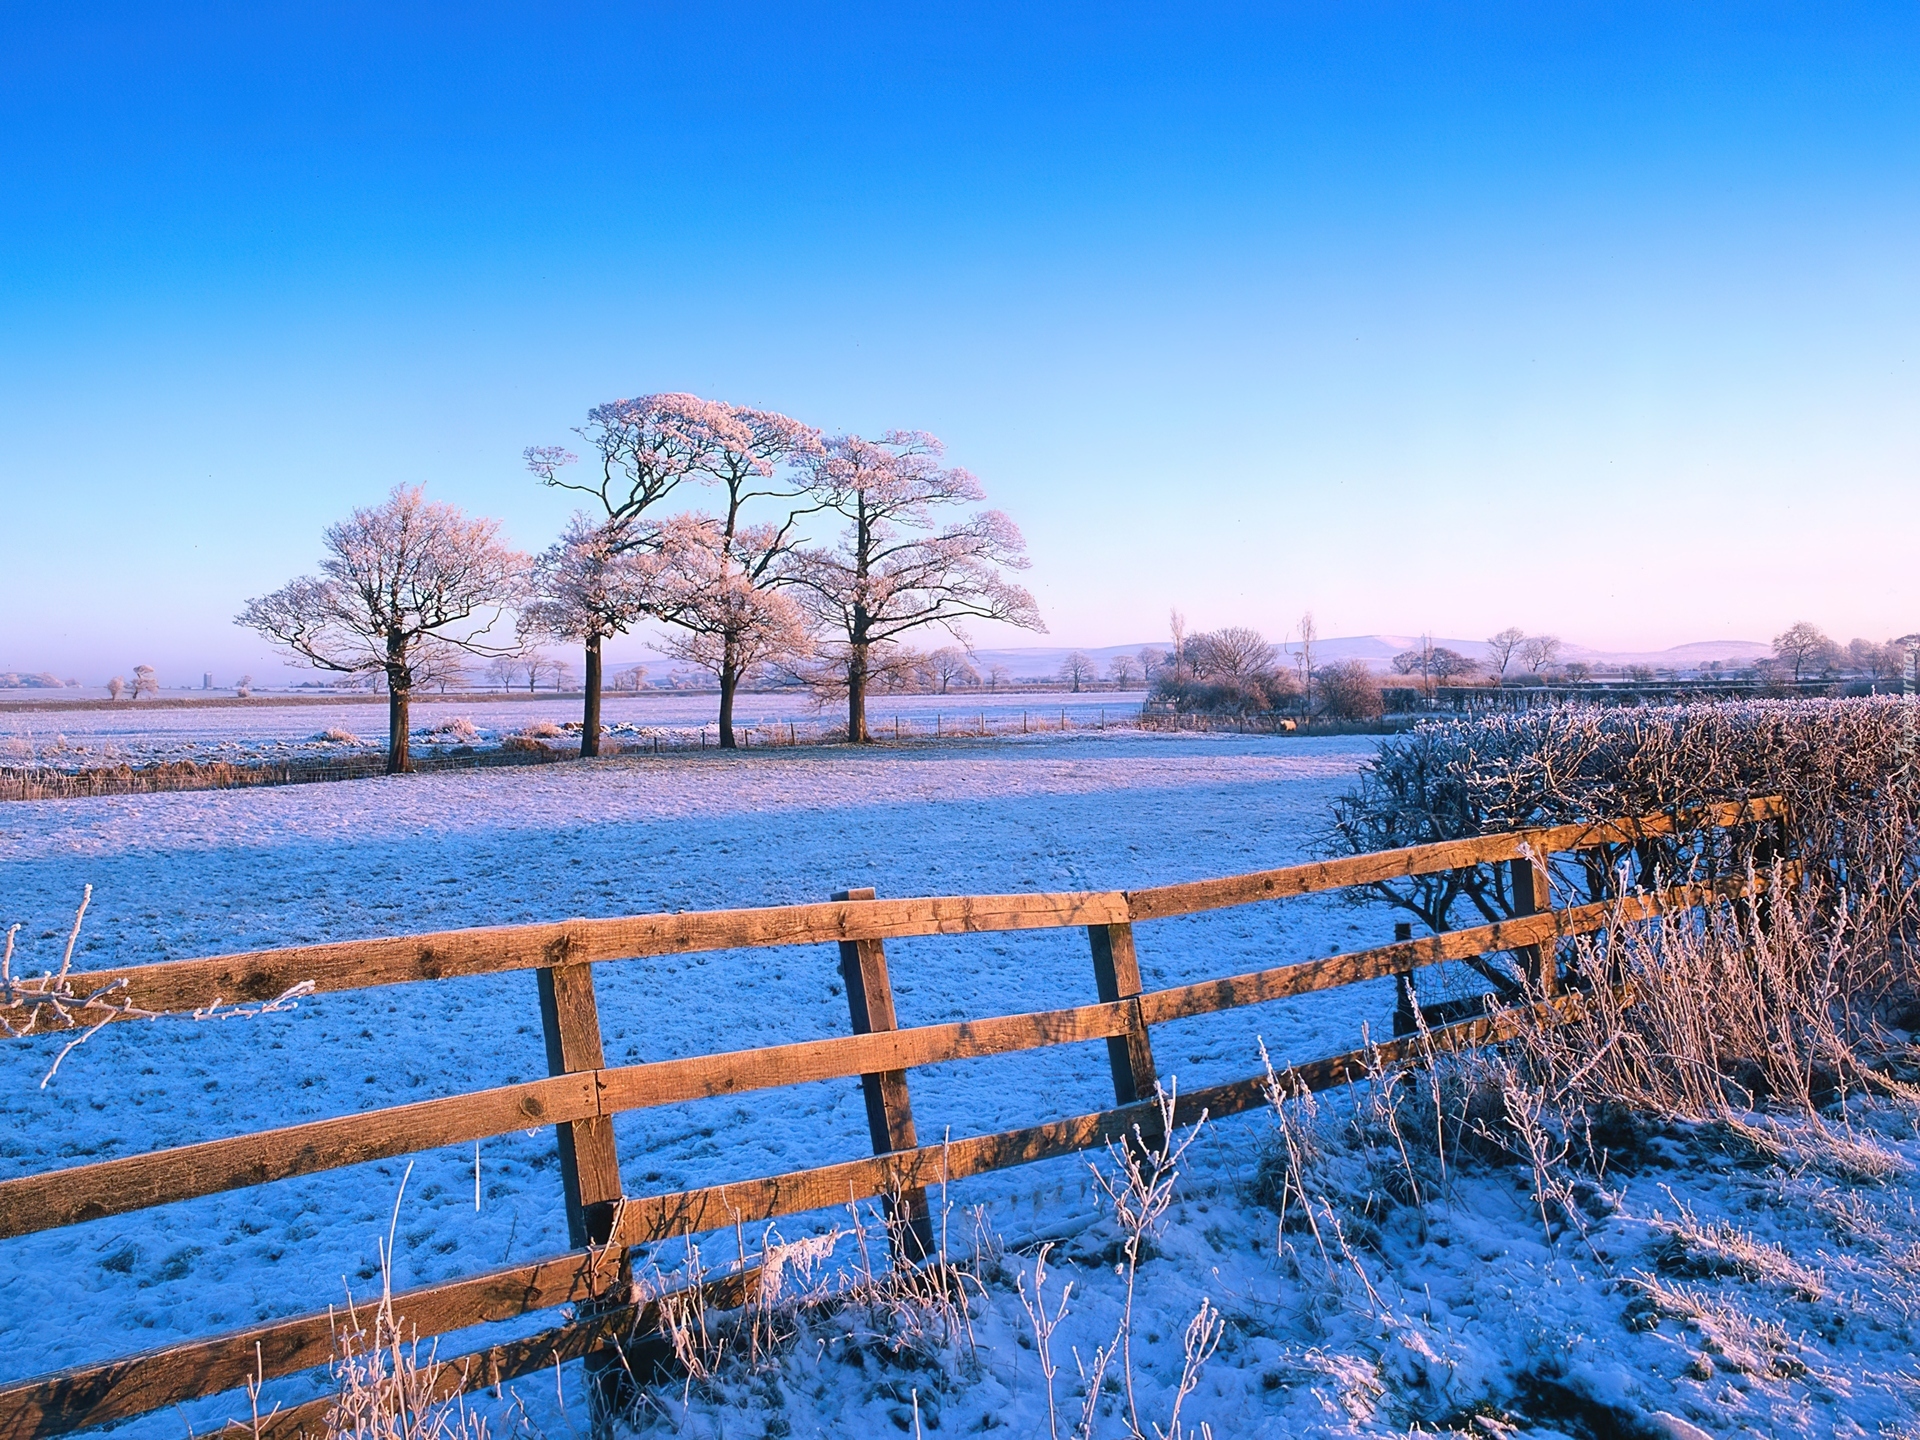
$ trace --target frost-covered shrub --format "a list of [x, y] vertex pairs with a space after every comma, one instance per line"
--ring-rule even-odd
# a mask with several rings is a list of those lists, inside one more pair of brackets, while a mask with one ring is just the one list
[[360, 737], [341, 727], [330, 727], [312, 737], [317, 742], [359, 746], [365, 744]]
[[1322, 667], [1315, 675], [1317, 695], [1323, 714], [1331, 720], [1364, 721], [1378, 719], [1383, 710], [1380, 684], [1364, 660], [1353, 658]]
[[518, 734], [529, 739], [540, 739], [561, 738], [565, 733], [562, 727], [550, 721], [537, 721], [526, 725]]
[[480, 740], [480, 733], [468, 717], [450, 717], [424, 732], [424, 737], [429, 740], [443, 743], [472, 744]]
[[[1920, 831], [1920, 792], [1906, 777], [1920, 746], [1920, 713], [1897, 697], [1853, 700], [1756, 701], [1631, 709], [1572, 706], [1426, 723], [1383, 742], [1351, 791], [1336, 802], [1325, 844], [1330, 853], [1358, 853], [1534, 826], [1653, 813], [1682, 814], [1703, 804], [1779, 794], [1792, 810], [1784, 837], [1792, 853], [1808, 866], [1809, 883], [1831, 900], [1845, 892], [1855, 908], [1908, 895]], [[1460, 900], [1489, 920], [1514, 912], [1492, 867], [1375, 888], [1440, 929], [1449, 925]], [[1621, 863], [1635, 881], [1657, 869], [1673, 874], [1713, 855], [1681, 844], [1622, 846], [1555, 877], [1589, 893], [1605, 893]]]
[[1151, 700], [1178, 713], [1237, 715], [1272, 712], [1291, 704], [1297, 693], [1290, 678], [1281, 671], [1246, 677], [1198, 677], [1187, 671], [1167, 668], [1155, 680]]

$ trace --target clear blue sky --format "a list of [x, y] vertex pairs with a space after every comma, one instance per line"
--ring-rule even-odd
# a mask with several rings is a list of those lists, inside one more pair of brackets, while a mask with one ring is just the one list
[[1200, 626], [1244, 621], [1278, 636], [1310, 605], [1327, 635], [1385, 631], [1478, 636], [1510, 623], [1617, 648], [1769, 634], [1804, 616], [1844, 637], [1920, 630], [1920, 412], [1920, 11], [1911, 6], [1366, 5], [1284, 7], [412, 6], [5, 6], [0, 28], [0, 664], [98, 679], [150, 659], [168, 680], [247, 664], [259, 649], [227, 622], [246, 599], [312, 567], [322, 526], [402, 480], [501, 520], [525, 548], [549, 542], [569, 506], [520, 469], [523, 446], [563, 440], [593, 402], [665, 388], [777, 407], [829, 428], [933, 430], [1026, 530], [1035, 589], [1059, 643], [1099, 644], [1157, 637], [1173, 604]]

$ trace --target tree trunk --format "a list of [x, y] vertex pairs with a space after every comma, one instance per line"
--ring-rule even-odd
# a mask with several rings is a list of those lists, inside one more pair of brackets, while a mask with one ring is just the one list
[[865, 721], [865, 707], [867, 679], [867, 645], [857, 642], [851, 646], [848, 667], [848, 738], [851, 743], [866, 743], [870, 740]]
[[583, 723], [580, 751], [581, 758], [597, 757], [600, 752], [602, 670], [602, 636], [592, 633], [585, 642]]
[[731, 661], [723, 659], [719, 675], [719, 714], [718, 718], [719, 746], [723, 749], [737, 748], [733, 725], [734, 698], [740, 676]]
[[386, 774], [405, 774], [410, 770], [409, 736], [410, 718], [409, 714], [410, 688], [403, 684], [389, 682], [389, 742]]

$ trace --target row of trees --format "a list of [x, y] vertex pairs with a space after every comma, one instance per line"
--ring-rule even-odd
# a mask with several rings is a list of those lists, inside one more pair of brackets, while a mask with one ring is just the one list
[[[578, 431], [590, 461], [559, 445], [528, 448], [527, 467], [542, 483], [588, 497], [559, 541], [533, 559], [503, 543], [497, 526], [405, 487], [327, 530], [321, 571], [250, 602], [237, 619], [306, 664], [349, 675], [379, 674], [389, 694], [389, 771], [407, 769], [408, 705], [424, 674], [468, 655], [505, 662], [539, 640], [578, 642], [584, 653], [583, 755], [598, 754], [604, 642], [647, 620], [668, 626], [668, 651], [711, 672], [719, 682], [720, 744], [732, 748], [735, 693], [754, 671], [776, 667], [846, 700], [850, 741], [867, 741], [865, 701], [873, 681], [910, 660], [903, 638], [928, 625], [955, 633], [971, 618], [1044, 630], [1034, 600], [1009, 574], [1027, 567], [1022, 536], [1004, 513], [978, 508], [985, 492], [969, 471], [944, 465], [944, 446], [925, 432], [831, 436], [778, 413], [680, 394], [661, 394], [597, 405]], [[669, 511], [669, 501], [698, 488], [716, 502], [707, 510]]]
[[1775, 664], [1797, 684], [1806, 680], [1833, 679], [1848, 676], [1875, 682], [1897, 679], [1910, 672], [1920, 635], [1910, 635], [1878, 642], [1856, 637], [1843, 647], [1810, 622], [1800, 620], [1772, 639]]

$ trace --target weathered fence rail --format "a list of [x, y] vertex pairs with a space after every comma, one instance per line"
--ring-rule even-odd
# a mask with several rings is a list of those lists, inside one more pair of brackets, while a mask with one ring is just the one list
[[[1553, 909], [1551, 856], [1757, 825], [1767, 847], [1785, 806], [1769, 797], [1693, 813], [1519, 831], [1128, 892], [881, 899], [859, 890], [816, 904], [488, 928], [278, 949], [66, 975], [62, 993], [79, 998], [108, 990], [115, 1005], [147, 1014], [190, 1013], [220, 1002], [272, 1001], [295, 987], [325, 992], [535, 969], [549, 1064], [549, 1078], [33, 1174], [0, 1182], [0, 1240], [286, 1178], [552, 1124], [557, 1132], [572, 1251], [394, 1296], [395, 1311], [423, 1338], [570, 1304], [580, 1308], [575, 1321], [452, 1360], [447, 1385], [472, 1389], [603, 1349], [651, 1322], [617, 1301], [627, 1249], [654, 1241], [876, 1198], [896, 1207], [910, 1260], [930, 1247], [925, 1189], [979, 1174], [1098, 1147], [1156, 1120], [1152, 1026], [1390, 976], [1409, 994], [1416, 970], [1505, 951], [1536, 981], [1533, 1004], [1292, 1067], [1308, 1089], [1346, 1083], [1372, 1062], [1484, 1043], [1581, 1003], [1559, 973], [1556, 942], [1763, 886], [1765, 874], [1646, 889]], [[606, 1066], [592, 978], [594, 963], [695, 951], [838, 943], [854, 1034], [631, 1066]], [[1511, 866], [1516, 914], [1488, 924], [1154, 991], [1143, 991], [1132, 932], [1136, 923], [1490, 863]], [[874, 1155], [790, 1173], [666, 1194], [626, 1195], [621, 1183], [611, 1118], [641, 1108], [855, 1075], [862, 1077]], [[322, 1310], [0, 1387], [0, 1440], [20, 1440], [89, 1428], [322, 1365], [333, 1358], [334, 1315]], [[1083, 926], [1088, 934], [1097, 1002], [1046, 1011], [898, 1028], [883, 944], [887, 939]], [[918, 1066], [1105, 1039], [1116, 1106], [1014, 1130], [920, 1145], [914, 1129], [906, 1072]], [[1265, 1103], [1263, 1076], [1180, 1095], [1177, 1118], [1237, 1113]], [[324, 1400], [275, 1414], [266, 1433], [291, 1436], [323, 1429]], [[75, 1015], [80, 1024], [129, 1018], [112, 1009]], [[728, 1279], [737, 1300], [751, 1277]]]

